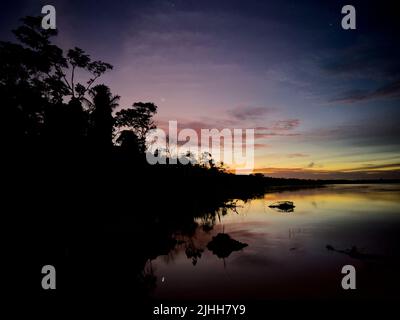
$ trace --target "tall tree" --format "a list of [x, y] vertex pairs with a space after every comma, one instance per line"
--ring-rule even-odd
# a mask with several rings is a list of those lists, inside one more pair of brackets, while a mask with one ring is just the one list
[[120, 129], [130, 130], [134, 132], [137, 137], [142, 153], [146, 148], [146, 135], [151, 129], [155, 129], [156, 127], [153, 117], [157, 112], [157, 107], [154, 103], [148, 102], [137, 102], [133, 104], [132, 108], [124, 109], [116, 113], [115, 120], [116, 127]]
[[[103, 73], [112, 68], [110, 64], [99, 61], [93, 61], [83, 50], [76, 48], [69, 50], [65, 57], [62, 49], [51, 43], [51, 37], [58, 35], [56, 30], [41, 28], [41, 17], [26, 17], [22, 19], [23, 24], [13, 32], [20, 43], [0, 42], [0, 92], [3, 107], [0, 108], [1, 128], [0, 139], [12, 145], [21, 146], [23, 141], [39, 138], [44, 136], [51, 137], [52, 142], [68, 140], [68, 137], [78, 137], [86, 134], [88, 125], [86, 112], [82, 107], [82, 100], [93, 84]], [[76, 80], [77, 68], [85, 71], [89, 79], [82, 83]]]
[[96, 85], [96, 86], [89, 90], [89, 95], [92, 100], [86, 100], [89, 107], [91, 127], [90, 132], [91, 137], [97, 147], [103, 150], [109, 149], [112, 145], [114, 119], [112, 115], [113, 110], [118, 106], [120, 96], [112, 94], [109, 88], [105, 84]]

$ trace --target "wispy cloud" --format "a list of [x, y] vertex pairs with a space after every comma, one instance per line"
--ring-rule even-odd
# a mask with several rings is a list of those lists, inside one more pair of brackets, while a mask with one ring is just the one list
[[290, 158], [299, 158], [306, 157], [310, 156], [308, 154], [300, 153], [290, 153], [292, 154], [288, 154], [287, 157]]
[[267, 167], [263, 168], [258, 168], [252, 171], [255, 173], [261, 173], [266, 176], [273, 177], [296, 178], [301, 179], [400, 179], [400, 170], [376, 170], [372, 169], [368, 170], [353, 171], [337, 170], [319, 170], [308, 168], [282, 168]]
[[307, 168], [314, 168], [315, 167], [315, 163], [314, 162], [310, 162], [307, 166]]
[[238, 120], [253, 120], [265, 115], [271, 111], [273, 109], [266, 107], [237, 107], [237, 108], [230, 110], [228, 110], [228, 114], [232, 116], [234, 118]]
[[389, 164], [380, 164], [376, 165], [372, 164], [367, 164], [363, 166], [344, 170], [345, 172], [364, 171], [377, 170], [396, 169], [400, 169], [400, 163], [391, 163]]
[[277, 136], [281, 136], [292, 137], [301, 135], [297, 132], [292, 131], [297, 128], [300, 124], [300, 119], [286, 119], [284, 120], [279, 120], [273, 121], [271, 125], [269, 126], [255, 127], [255, 138], [257, 139], [268, 138]]
[[275, 121], [272, 127], [273, 130], [291, 130], [298, 127], [300, 123], [300, 120], [298, 119], [291, 119], [287, 120], [281, 120]]
[[398, 112], [391, 113], [387, 112], [372, 117], [364, 118], [364, 121], [348, 121], [348, 122], [333, 126], [316, 128], [304, 131], [302, 133], [298, 138], [300, 142], [307, 143], [320, 144], [324, 142], [328, 144], [333, 143], [339, 143], [344, 146], [359, 147], [378, 147], [381, 151], [385, 149], [388, 151], [399, 152], [400, 148], [400, 127], [398, 124]]
[[330, 100], [331, 102], [348, 103], [354, 103], [368, 100], [384, 98], [400, 98], [400, 80], [392, 82], [371, 91], [354, 90], [346, 93], [340, 97], [335, 98]]

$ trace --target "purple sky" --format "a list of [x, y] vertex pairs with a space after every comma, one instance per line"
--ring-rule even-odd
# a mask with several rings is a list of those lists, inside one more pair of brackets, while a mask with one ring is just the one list
[[[357, 11], [357, 30], [342, 30], [341, 25], [341, 8], [348, 2], [338, 1], [148, 1], [51, 1], [56, 8], [59, 33], [56, 42], [64, 48], [79, 46], [97, 59], [101, 59], [114, 65], [114, 69], [100, 80], [110, 86], [114, 94], [121, 94], [121, 107], [128, 107], [137, 101], [152, 101], [159, 106], [157, 121], [162, 126], [169, 120], [178, 120], [180, 127], [193, 128], [256, 128], [256, 170], [275, 176], [310, 178], [359, 178], [400, 177], [399, 107], [400, 95], [400, 50], [398, 42], [399, 23], [394, 10], [390, 9], [390, 2], [374, 1], [351, 1]], [[10, 4], [2, 3], [1, 39], [11, 39], [9, 30], [18, 25], [18, 19], [25, 15], [40, 15], [41, 1], [14, 1]]]

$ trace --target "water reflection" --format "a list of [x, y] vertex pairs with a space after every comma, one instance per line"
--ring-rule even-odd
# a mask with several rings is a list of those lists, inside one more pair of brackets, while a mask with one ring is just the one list
[[[150, 291], [153, 297], [164, 299], [255, 299], [284, 299], [347, 297], [340, 286], [341, 274], [342, 265], [349, 264], [356, 266], [359, 288], [353, 296], [361, 298], [382, 297], [393, 297], [397, 295], [396, 286], [400, 284], [397, 270], [399, 266], [400, 192], [398, 185], [338, 185], [324, 188], [268, 193], [263, 198], [245, 202], [238, 200], [215, 212], [199, 216], [190, 222], [191, 227], [173, 231], [172, 238], [175, 242], [167, 254], [160, 255], [148, 261], [145, 268], [151, 267], [151, 273], [156, 279]], [[269, 207], [270, 203], [289, 199], [295, 203], [297, 210], [289, 215], [280, 213]]]
[[241, 250], [242, 249], [247, 246], [249, 245], [233, 239], [232, 239], [230, 235], [225, 233], [218, 233], [217, 235], [213, 237], [211, 241], [207, 244], [207, 248], [215, 255], [219, 258], [223, 259], [229, 257], [232, 252]]

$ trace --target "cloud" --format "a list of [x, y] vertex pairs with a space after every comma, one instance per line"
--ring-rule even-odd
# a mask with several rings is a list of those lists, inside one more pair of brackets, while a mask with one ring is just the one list
[[300, 122], [300, 120], [298, 119], [291, 119], [287, 120], [279, 120], [274, 123], [272, 127], [273, 130], [291, 130], [299, 126]]
[[378, 165], [368, 164], [364, 165], [364, 166], [351, 169], [343, 170], [347, 172], [348, 172], [372, 170], [389, 169], [395, 169], [400, 168], [400, 163], [392, 163], [390, 164], [382, 164]]
[[290, 158], [295, 158], [306, 157], [310, 156], [308, 154], [300, 153], [290, 153], [292, 154], [288, 154], [287, 157]]
[[353, 121], [329, 127], [322, 127], [308, 130], [302, 132], [298, 139], [299, 142], [318, 144], [323, 142], [328, 144], [337, 143], [353, 147], [365, 147], [369, 148], [376, 147], [381, 151], [385, 150], [399, 153], [400, 149], [400, 140], [398, 137], [400, 136], [399, 115], [397, 110], [393, 112], [387, 112], [372, 116], [363, 118], [363, 121]]
[[392, 170], [382, 170], [368, 169], [361, 171], [332, 170], [318, 170], [306, 168], [280, 168], [267, 167], [263, 168], [257, 168], [253, 170], [253, 173], [261, 173], [268, 177], [283, 178], [311, 179], [380, 179], [400, 179], [400, 170], [396, 169]]
[[292, 130], [296, 128], [300, 125], [300, 119], [287, 119], [283, 120], [274, 120], [270, 126], [258, 126], [254, 129], [258, 132], [273, 131], [287, 131]]
[[261, 143], [255, 143], [254, 146], [255, 149], [263, 149], [271, 146], [269, 144]]
[[392, 82], [371, 91], [354, 90], [346, 93], [342, 96], [337, 98], [331, 99], [330, 102], [350, 103], [354, 103], [368, 100], [384, 98], [400, 98], [400, 80]]
[[281, 136], [288, 137], [294, 137], [302, 135], [299, 133], [293, 133], [275, 132], [271, 132], [273, 131], [267, 132], [258, 132], [256, 131], [255, 135], [255, 139], [259, 139], [275, 137], [283, 137]]
[[270, 108], [262, 107], [239, 107], [228, 111], [228, 114], [232, 116], [234, 118], [238, 120], [254, 120], [266, 114], [272, 110]]
[[[242, 129], [243, 139], [244, 143], [248, 137], [246, 134], [246, 129], [254, 129], [254, 148], [259, 150], [261, 149], [265, 149], [272, 146], [265, 139], [275, 137], [294, 137], [300, 135], [300, 133], [290, 132], [299, 125], [300, 121], [296, 119], [281, 120], [273, 121], [270, 126], [251, 126], [256, 122], [251, 120], [244, 124], [240, 119], [232, 118], [210, 118], [204, 117], [194, 120], [186, 118], [171, 119], [177, 121], [178, 129], [178, 133], [183, 129], [192, 129], [197, 133], [199, 146], [201, 142], [201, 129], [216, 129], [220, 131], [225, 128], [231, 130], [232, 133], [234, 129]], [[159, 118], [157, 121], [157, 127], [168, 133], [169, 124], [167, 119], [163, 118]], [[294, 153], [287, 156], [292, 158], [309, 156], [301, 153]], [[245, 109], [245, 114], [252, 115], [262, 111], [251, 112], [258, 108], [252, 108], [250, 113], [249, 109]], [[177, 143], [180, 145], [186, 144], [187, 141], [182, 141]], [[262, 108], [264, 113], [266, 109]], [[227, 143], [223, 139], [223, 143]]]
[[345, 46], [338, 50], [333, 51], [330, 56], [326, 57], [322, 62], [321, 66], [322, 70], [333, 76], [340, 76], [346, 78], [384, 79], [389, 80], [399, 77], [400, 67], [400, 62], [398, 58], [399, 50], [398, 43], [391, 37], [383, 38], [389, 34], [386, 31], [384, 35], [379, 35], [370, 33], [359, 38], [349, 46]]
[[290, 119], [286, 120], [278, 120], [273, 122], [271, 126], [255, 127], [255, 139], [270, 138], [270, 137], [281, 136], [291, 137], [300, 135], [300, 133], [294, 132], [290, 132], [294, 129], [298, 127], [300, 123], [300, 119]]
[[307, 166], [307, 168], [312, 168], [316, 165], [315, 164], [314, 162], [310, 162]]
[[200, 135], [202, 129], [216, 129], [221, 130], [225, 128], [232, 129], [236, 127], [237, 122], [229, 119], [213, 119], [203, 118], [198, 120], [182, 119], [159, 119], [157, 122], [157, 126], [161, 129], [168, 131], [168, 127], [169, 121], [177, 121], [178, 131], [184, 129], [191, 129], [195, 131]]
[[392, 26], [387, 25], [388, 30], [382, 29], [378, 32], [379, 27], [385, 24], [384, 18], [379, 24], [367, 21], [363, 22], [373, 25], [376, 30], [372, 30], [359, 36], [349, 44], [328, 52], [320, 61], [321, 69], [330, 80], [337, 81], [337, 86], [343, 93], [336, 96], [332, 99], [328, 102], [352, 103], [382, 98], [391, 99], [400, 97], [400, 61], [398, 58], [400, 54], [400, 48], [394, 35], [396, 34]]

